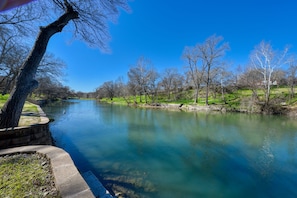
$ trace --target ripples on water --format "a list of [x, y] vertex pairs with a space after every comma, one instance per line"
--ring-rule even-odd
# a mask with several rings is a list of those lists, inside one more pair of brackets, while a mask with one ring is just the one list
[[43, 108], [47, 114], [55, 118], [55, 122], [51, 123], [51, 131], [58, 145], [70, 153], [76, 164], [81, 171], [92, 170], [110, 190], [124, 192], [131, 197], [242, 197], [297, 197], [296, 187], [297, 183], [296, 137], [297, 127], [295, 121], [284, 117], [234, 114], [206, 114], [143, 109], [135, 109], [122, 106], [116, 106], [99, 104], [94, 101], [72, 101]]

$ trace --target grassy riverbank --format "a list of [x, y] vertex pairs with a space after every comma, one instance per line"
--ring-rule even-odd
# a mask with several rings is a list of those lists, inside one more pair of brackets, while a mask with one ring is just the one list
[[[263, 110], [264, 98], [264, 94], [263, 90], [256, 90], [257, 96], [258, 97], [254, 97], [254, 93], [250, 90], [246, 89], [239, 89], [226, 92], [224, 94], [220, 93], [211, 93], [208, 99], [208, 104], [216, 109], [224, 109], [224, 111], [242, 112], [253, 113], [261, 113]], [[116, 97], [111, 100], [110, 98], [103, 98], [99, 100], [102, 102], [113, 103], [117, 104], [128, 105], [134, 105], [140, 107], [163, 107], [169, 104], [182, 105], [185, 110], [188, 106], [205, 107], [205, 103], [206, 99], [205, 94], [202, 90], [199, 94], [198, 102], [194, 104], [193, 96], [196, 91], [192, 90], [185, 91], [177, 97], [173, 93], [169, 99], [168, 96], [164, 94], [159, 94], [154, 98], [148, 96], [146, 101], [144, 96], [136, 96]], [[274, 114], [284, 114], [289, 113], [296, 110], [297, 106], [297, 96], [292, 97], [290, 93], [290, 89], [287, 87], [273, 87], [271, 90], [269, 108], [271, 108], [271, 112]], [[171, 107], [170, 105], [166, 107]]]

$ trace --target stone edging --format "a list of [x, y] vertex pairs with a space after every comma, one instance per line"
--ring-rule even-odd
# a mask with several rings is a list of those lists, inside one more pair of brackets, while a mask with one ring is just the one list
[[3, 149], [16, 147], [30, 145], [52, 145], [52, 139], [51, 134], [49, 130], [49, 120], [45, 113], [43, 111], [40, 106], [36, 105], [37, 107], [40, 119], [39, 123], [32, 124], [28, 126], [23, 126], [11, 128], [6, 128], [0, 129], [0, 149]]
[[49, 123], [49, 119], [46, 115], [42, 109], [39, 105], [36, 105], [39, 113], [40, 118], [40, 122], [37, 124], [45, 124]]
[[69, 154], [62, 149], [52, 146], [42, 145], [37, 146], [26, 146], [0, 150], [0, 155], [8, 155], [18, 153], [38, 153], [45, 156], [49, 159], [51, 164], [52, 170], [55, 180], [55, 184], [60, 194], [64, 198], [82, 198], [80, 197], [89, 198], [95, 198], [95, 197], [87, 184], [81, 175], [78, 171], [71, 158]]

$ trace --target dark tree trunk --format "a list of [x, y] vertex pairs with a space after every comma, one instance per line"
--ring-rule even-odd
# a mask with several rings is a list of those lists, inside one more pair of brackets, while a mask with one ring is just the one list
[[197, 104], [199, 103], [199, 96], [200, 84], [198, 85], [196, 85], [196, 90], [195, 94], [194, 103]]
[[171, 96], [170, 92], [170, 88], [167, 92], [167, 99], [170, 100], [170, 96]]
[[205, 104], [208, 105], [209, 105], [208, 99], [209, 97], [209, 80], [210, 82], [209, 73], [207, 78], [206, 85], [206, 99]]
[[29, 55], [25, 61], [17, 78], [17, 82], [12, 91], [8, 100], [5, 104], [1, 110], [0, 124], [0, 128], [5, 128], [14, 127], [18, 126], [18, 124], [24, 104], [28, 95], [38, 86], [38, 82], [34, 78], [36, 74], [37, 69], [42, 58], [46, 50], [47, 45], [51, 37], [56, 33], [61, 32], [70, 20], [78, 18], [78, 12], [74, 11], [70, 5], [66, 5], [67, 9], [62, 16], [52, 23], [45, 27], [41, 27], [39, 34], [36, 40], [32, 50]]
[[290, 89], [291, 91], [291, 98], [294, 98], [295, 93], [294, 92], [294, 85], [291, 85]]

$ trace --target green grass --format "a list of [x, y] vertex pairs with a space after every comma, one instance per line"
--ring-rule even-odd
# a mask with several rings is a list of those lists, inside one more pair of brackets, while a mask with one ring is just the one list
[[29, 112], [38, 113], [38, 109], [36, 105], [28, 102], [26, 102], [24, 106], [22, 111], [25, 112]]
[[[27, 112], [38, 113], [38, 111], [37, 106], [29, 102], [25, 102], [25, 104], [23, 108], [23, 112]], [[0, 107], [1, 109], [9, 97], [9, 95], [8, 94], [4, 95], [1, 95], [0, 93]]]
[[[19, 126], [26, 126], [37, 123], [40, 121], [40, 117], [35, 115], [37, 114], [38, 116], [38, 109], [36, 105], [29, 102], [25, 102], [25, 104], [23, 108], [22, 113], [33, 113], [34, 116], [22, 115], [19, 122]], [[8, 93], [7, 95], [0, 95], [0, 107], [1, 109], [9, 97]]]
[[17, 154], [9, 156], [0, 156], [0, 176], [1, 174], [0, 183], [0, 197], [51, 197], [55, 198], [59, 197], [58, 192], [54, 186], [53, 177], [51, 173], [50, 165], [47, 159], [37, 154]]
[[[212, 92], [209, 93], [208, 103], [211, 105], [224, 105], [228, 108], [235, 110], [236, 109], [242, 108], [242, 100], [244, 104], [245, 102], [250, 100], [253, 94], [252, 90], [246, 89], [241, 89], [235, 91], [231, 93], [225, 93], [223, 98], [221, 94], [217, 93], [215, 98]], [[194, 104], [193, 96], [195, 91], [193, 90], [189, 90], [182, 93], [182, 97], [177, 100], [173, 100], [174, 96], [172, 94], [171, 100], [168, 99], [166, 94], [159, 94], [157, 99], [153, 102], [150, 97], [147, 103], [161, 103], [182, 104], [189, 105]], [[297, 93], [295, 98], [290, 98], [290, 89], [287, 87], [272, 87], [270, 96], [271, 100], [279, 101], [279, 103], [284, 102], [291, 106], [297, 106]], [[111, 103], [113, 102], [119, 104], [127, 104], [126, 100], [122, 98], [113, 98], [113, 100], [107, 99], [109, 98], [105, 98], [100, 101]], [[205, 92], [201, 91], [199, 94], [198, 103], [195, 105], [205, 105]], [[264, 100], [265, 94], [263, 90], [259, 89], [258, 88], [257, 93], [259, 100]], [[142, 96], [142, 102], [140, 102], [140, 96], [136, 96], [136, 101], [138, 105], [145, 104], [145, 98], [146, 97]], [[135, 97], [129, 96], [129, 103], [132, 104], [134, 103]]]
[[8, 94], [4, 95], [0, 94], [0, 107], [2, 107], [5, 103], [9, 97], [9, 95]]

